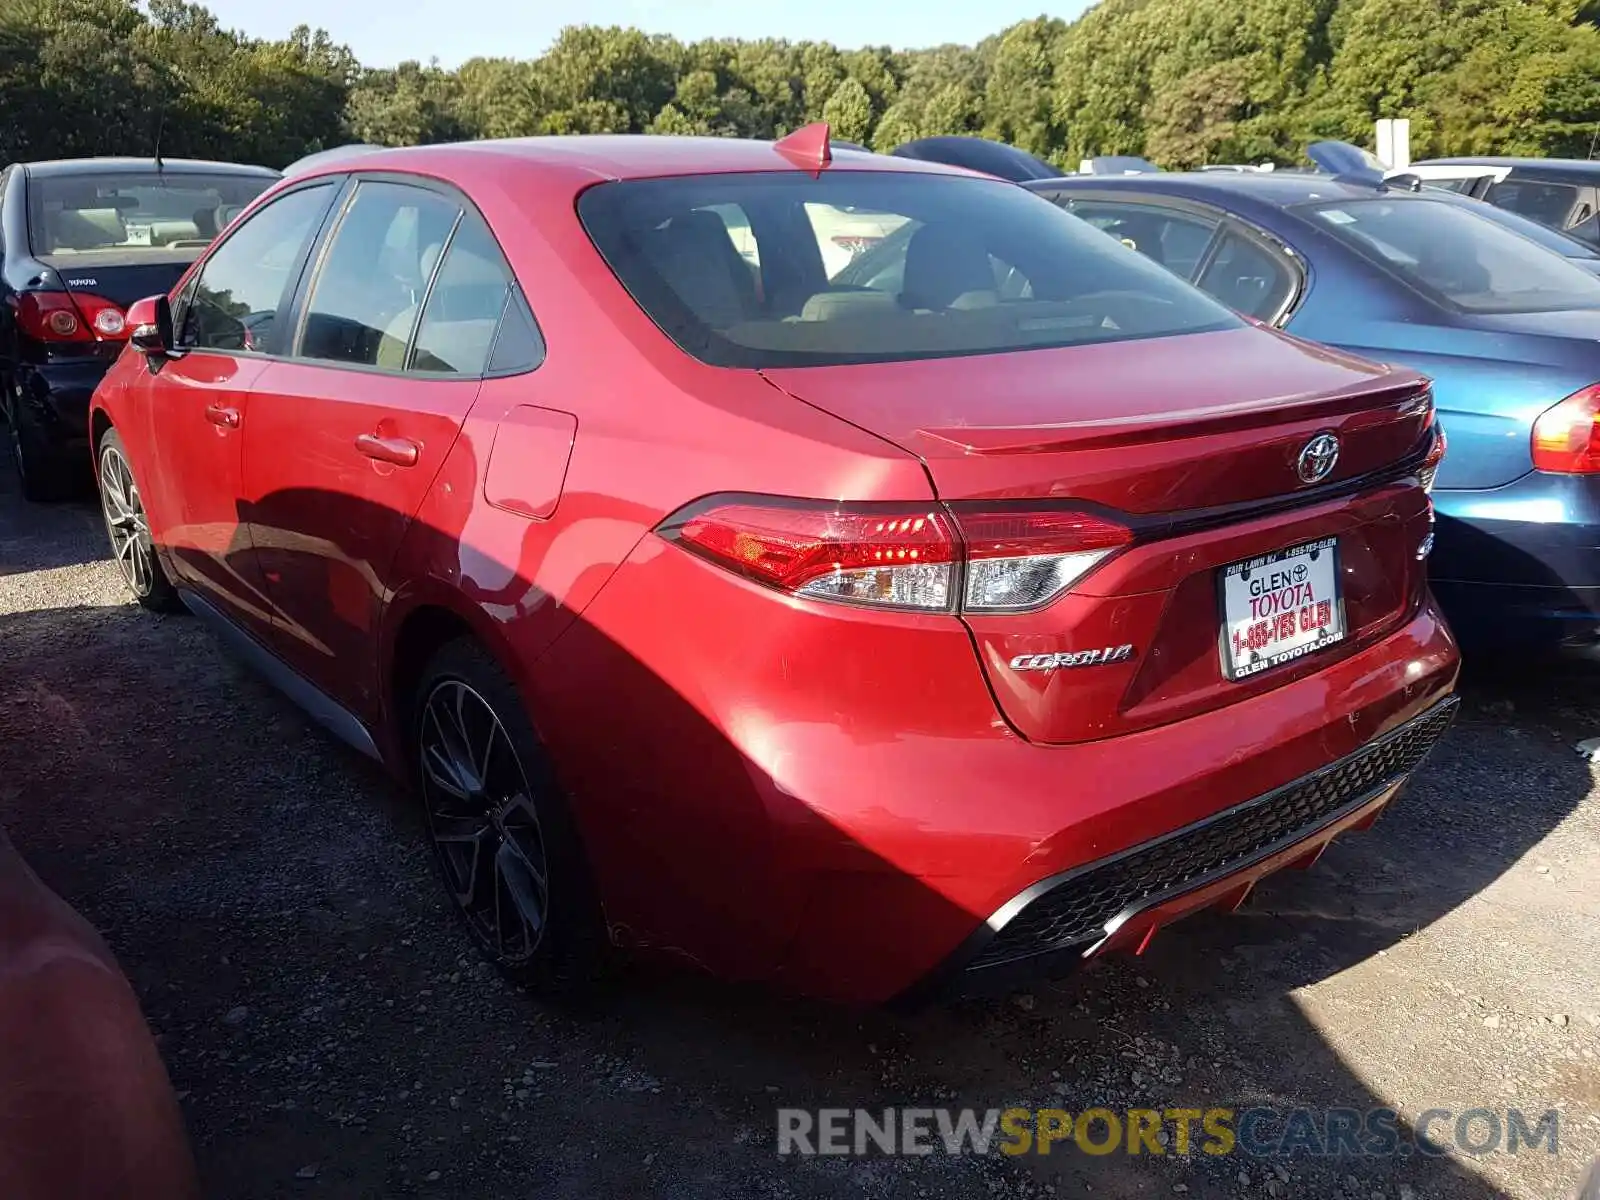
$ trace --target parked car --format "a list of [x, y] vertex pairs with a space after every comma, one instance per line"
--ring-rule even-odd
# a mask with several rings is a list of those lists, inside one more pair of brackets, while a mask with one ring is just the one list
[[195, 1200], [200, 1193], [178, 1103], [132, 987], [94, 927], [39, 879], [0, 829], [0, 1174], [8, 1200], [58, 1200], [69, 1197], [125, 1197], [131, 1200]]
[[[1490, 186], [1504, 177], [1510, 168], [1462, 168], [1442, 166], [1412, 165], [1402, 169], [1392, 169], [1370, 152], [1345, 142], [1323, 141], [1308, 147], [1308, 153], [1322, 171], [1347, 181], [1374, 187], [1405, 188], [1452, 194], [1467, 200], [1483, 201]], [[1580, 240], [1505, 207], [1482, 202], [1471, 210], [1561, 255], [1583, 269], [1600, 275], [1600, 251]]]
[[265, 168], [196, 161], [103, 158], [14, 164], [0, 172], [0, 414], [7, 421], [14, 464], [27, 499], [43, 500], [61, 497], [90, 479], [87, 417], [90, 395], [125, 341], [125, 309], [134, 299], [170, 287], [226, 223], [278, 176]]
[[350, 143], [308, 154], [286, 166], [281, 174], [286, 178], [300, 174], [315, 167], [369, 153], [384, 148], [378, 145], [370, 143]]
[[[1565, 159], [1541, 159], [1494, 157], [1463, 157], [1424, 160], [1408, 170], [1426, 170], [1429, 182], [1440, 184], [1455, 183], [1461, 190], [1563, 232], [1593, 246], [1600, 247], [1600, 199], [1596, 199], [1600, 181], [1600, 161]], [[1485, 183], [1482, 173], [1485, 169], [1494, 171], [1496, 176]]]
[[1057, 177], [1061, 171], [1028, 152], [999, 141], [973, 136], [938, 136], [914, 140], [896, 147], [891, 153], [896, 156], [958, 166], [1014, 182]]
[[[1192, 908], [1239, 901], [1265, 872], [1313, 860], [1332, 837], [1373, 820], [1447, 726], [1458, 651], [1424, 584], [1432, 515], [1422, 480], [1442, 452], [1426, 381], [1263, 330], [1016, 185], [900, 158], [828, 153], [814, 126], [778, 143], [659, 137], [554, 138], [382, 151], [283, 182], [245, 214], [172, 293], [134, 306], [132, 344], [97, 392], [92, 422], [106, 523], [128, 587], [148, 607], [189, 606], [343, 739], [413, 783], [446, 887], [479, 948], [509, 976], [552, 989], [588, 980], [613, 945], [672, 953], [719, 974], [862, 1002], [993, 981], [1131, 945]], [[811, 205], [894, 214], [916, 227], [888, 292], [831, 280]], [[735, 209], [760, 248], [755, 274], [729, 234]]]
[[1484, 215], [1482, 204], [1444, 193], [1386, 188], [1357, 180], [1281, 172], [1270, 175], [1172, 174], [1116, 180], [1062, 180], [1030, 186], [1172, 269], [1240, 312], [1299, 336], [1369, 358], [1404, 364], [1430, 376], [1451, 449], [1437, 476], [1438, 541], [1430, 563], [1433, 586], [1459, 634], [1487, 649], [1591, 651], [1600, 639], [1600, 564], [1590, 550], [1600, 530], [1600, 438], [1588, 449], [1600, 398], [1600, 280]]

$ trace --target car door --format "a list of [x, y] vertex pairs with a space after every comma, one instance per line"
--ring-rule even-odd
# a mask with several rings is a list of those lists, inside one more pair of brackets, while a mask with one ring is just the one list
[[249, 419], [248, 394], [280, 342], [278, 315], [290, 299], [309, 250], [339, 188], [330, 182], [287, 191], [255, 211], [208, 254], [181, 292], [175, 316], [177, 351], [129, 386], [128, 410], [141, 415], [156, 466], [141, 482], [176, 585], [190, 589], [259, 638], [269, 639], [272, 622], [239, 508], [242, 479], [242, 441]]
[[[476, 399], [512, 279], [483, 220], [458, 193], [408, 177], [360, 177], [348, 193], [296, 304], [291, 355], [269, 364], [254, 381], [244, 469], [250, 531], [276, 619], [275, 641], [281, 658], [316, 687], [362, 719], [376, 717], [376, 640], [396, 550]], [[490, 278], [462, 282], [464, 272], [488, 257]]]

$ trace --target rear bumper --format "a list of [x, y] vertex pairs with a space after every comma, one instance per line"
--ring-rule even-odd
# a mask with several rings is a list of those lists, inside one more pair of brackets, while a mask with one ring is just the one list
[[1278, 789], [1109, 858], [1045, 879], [1020, 893], [990, 917], [946, 962], [902, 998], [911, 1002], [934, 995], [988, 992], [1063, 970], [1112, 950], [1142, 950], [1160, 928], [1193, 912], [1212, 907], [1238, 908], [1262, 878], [1286, 867], [1309, 868], [1340, 833], [1370, 827], [1449, 728], [1459, 703], [1452, 695], [1350, 755]]
[[[867, 770], [856, 777], [852, 796], [812, 796], [856, 853], [853, 861], [815, 871], [778, 976], [795, 988], [842, 999], [875, 1002], [986, 988], [1049, 969], [1043, 958], [1065, 949], [1076, 958], [1138, 944], [1153, 927], [1245, 891], [1262, 875], [1317, 854], [1335, 835], [1362, 824], [1387, 802], [1447, 726], [1459, 660], [1454, 641], [1430, 600], [1411, 622], [1381, 641], [1322, 670], [1213, 712], [1132, 735], [1070, 747], [973, 742], [941, 769], [890, 776]], [[916, 824], [886, 820], [885, 807], [928, 813]]]
[[1443, 490], [1434, 495], [1440, 522], [1429, 574], [1436, 594], [1462, 640], [1473, 644], [1544, 648], [1600, 642], [1600, 477], [1557, 475], [1533, 472], [1501, 488], [1478, 491]]
[[[537, 726], [570, 795], [616, 942], [681, 955], [723, 977], [768, 981], [793, 991], [849, 1002], [889, 1002], [968, 955], [993, 916], [1039, 885], [1122, 856], [1315, 774], [1430, 711], [1452, 693], [1460, 663], [1455, 641], [1430, 598], [1386, 635], [1205, 712], [1116, 736], [1064, 745], [1028, 743], [1000, 719], [965, 630], [957, 620], [786, 600], [670, 547], [645, 544], [628, 571], [618, 572], [524, 683]], [[1313, 824], [1279, 831], [1300, 841], [1321, 836]], [[1338, 809], [1319, 814], [1326, 823], [1346, 820]], [[1249, 854], [1278, 852], [1251, 842]]]
[[31, 427], [42, 440], [41, 450], [66, 466], [77, 460], [88, 463], [88, 416], [92, 395], [110, 367], [109, 361], [99, 358], [83, 358], [44, 363], [24, 362], [16, 364], [8, 410], [25, 409]]

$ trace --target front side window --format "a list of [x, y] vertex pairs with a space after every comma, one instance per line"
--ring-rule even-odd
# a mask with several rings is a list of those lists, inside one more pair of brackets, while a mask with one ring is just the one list
[[44, 175], [31, 178], [28, 185], [29, 231], [34, 253], [43, 256], [60, 256], [109, 251], [153, 251], [207, 246], [236, 215], [274, 181], [268, 176], [109, 172], [90, 175]]
[[317, 231], [337, 189], [327, 184], [295, 190], [269, 202], [236, 228], [203, 264], [181, 305], [179, 344], [190, 348], [262, 353], [304, 252]]
[[367, 180], [359, 184], [326, 248], [306, 305], [298, 351], [300, 357], [348, 365], [404, 370], [423, 299], [462, 209], [457, 203], [427, 189], [392, 182]]
[[[644, 311], [684, 350], [713, 365], [752, 367], [825, 365], [993, 353], [1153, 337], [1236, 327], [1238, 317], [1141, 256], [1133, 255], [1049, 202], [1009, 184], [979, 178], [840, 170], [816, 178], [801, 172], [713, 175], [613, 182], [594, 186], [579, 196], [578, 215], [602, 256]], [[745, 214], [757, 247], [750, 258], [739, 252], [720, 213], [731, 204]]]
[[1361, 255], [1386, 268], [1425, 296], [1458, 308], [1478, 312], [1536, 312], [1600, 307], [1600, 279], [1556, 254], [1538, 249], [1527, 239], [1459, 204], [1417, 196], [1317, 204], [1305, 210], [1312, 221]]
[[1184, 278], [1192, 280], [1218, 226], [1216, 221], [1151, 205], [1095, 201], [1071, 201], [1069, 211]]

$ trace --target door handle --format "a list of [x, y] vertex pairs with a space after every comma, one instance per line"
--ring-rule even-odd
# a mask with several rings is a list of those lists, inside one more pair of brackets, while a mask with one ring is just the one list
[[211, 404], [206, 407], [205, 412], [206, 419], [211, 423], [220, 427], [229, 428], [237, 428], [240, 423], [240, 414], [238, 409], [217, 404]]
[[364, 433], [357, 436], [355, 443], [358, 450], [366, 457], [404, 467], [414, 466], [418, 461], [421, 447], [410, 439], [380, 436], [375, 434]]

